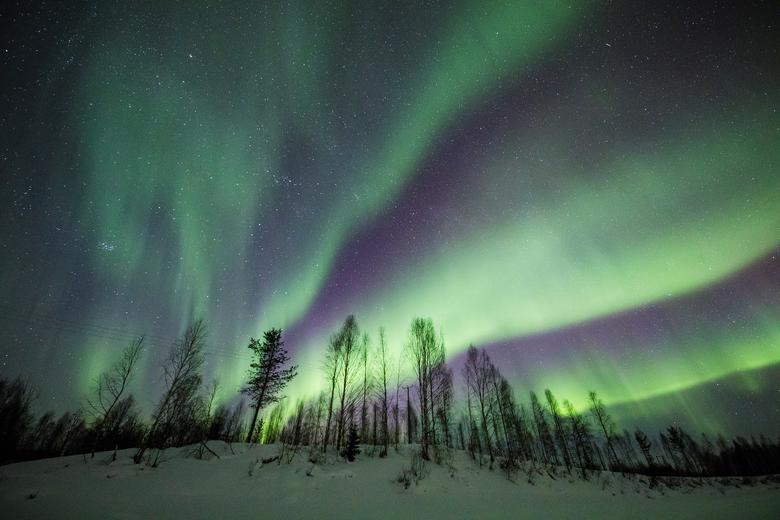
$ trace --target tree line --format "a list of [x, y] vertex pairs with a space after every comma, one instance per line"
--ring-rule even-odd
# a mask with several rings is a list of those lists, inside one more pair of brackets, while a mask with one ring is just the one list
[[602, 470], [658, 476], [712, 476], [772, 474], [780, 472], [780, 439], [693, 435], [675, 424], [653, 434], [619, 429], [600, 397], [594, 391], [587, 394], [587, 408], [577, 408], [567, 399], [559, 400], [549, 388], [540, 396], [532, 390], [523, 402], [484, 349], [469, 346], [462, 365], [459, 401], [455, 401], [454, 375], [447, 361], [444, 339], [430, 319], [414, 318], [400, 354], [392, 356], [383, 329], [378, 330], [376, 345], [368, 333], [361, 330], [354, 316], [349, 316], [325, 345], [321, 369], [325, 389], [314, 398], [290, 404], [282, 392], [297, 373], [283, 342], [281, 329], [270, 329], [259, 339], [251, 338], [248, 345], [251, 355], [245, 384], [235, 402], [217, 405], [218, 382], [206, 384], [202, 373], [207, 330], [203, 320], [194, 321], [170, 349], [162, 364], [163, 392], [147, 421], [142, 416], [128, 388], [145, 349], [143, 336], [127, 345], [113, 366], [98, 376], [81, 410], [56, 417], [50, 411], [35, 419], [31, 411], [38, 392], [24, 380], [0, 380], [0, 463], [75, 453], [94, 458], [96, 452], [110, 452], [114, 460], [119, 449], [135, 448], [134, 462], [157, 465], [161, 451], [169, 447], [191, 445], [193, 456], [218, 455], [209, 449], [207, 441], [279, 443], [288, 462], [304, 449], [313, 463], [332, 452], [352, 461], [361, 452], [382, 457], [404, 445], [412, 445], [419, 459], [447, 463], [453, 449], [464, 450], [477, 464], [500, 468], [511, 479], [522, 465], [541, 468], [558, 467], [585, 479]]

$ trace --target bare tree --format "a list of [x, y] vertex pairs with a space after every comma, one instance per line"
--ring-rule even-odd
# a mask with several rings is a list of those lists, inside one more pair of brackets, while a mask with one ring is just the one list
[[611, 464], [619, 464], [619, 459], [614, 448], [615, 438], [616, 438], [615, 425], [611, 417], [608, 413], [601, 399], [597, 396], [596, 392], [592, 391], [588, 395], [591, 412], [602, 430], [607, 446], [609, 459]]
[[167, 435], [160, 436], [161, 431], [168, 430], [171, 424], [179, 417], [192, 408], [192, 402], [197, 393], [201, 381], [200, 370], [203, 364], [203, 351], [205, 347], [206, 330], [204, 322], [199, 319], [192, 324], [186, 331], [182, 341], [175, 343], [172, 347], [163, 366], [165, 385], [165, 391], [154, 413], [152, 423], [134, 457], [134, 462], [139, 463], [150, 446], [156, 442], [164, 442]]
[[264, 333], [262, 342], [252, 338], [248, 347], [252, 352], [253, 359], [248, 374], [249, 380], [242, 391], [251, 398], [254, 411], [247, 436], [246, 442], [253, 442], [258, 413], [265, 407], [270, 404], [279, 402], [283, 397], [281, 393], [285, 386], [297, 375], [297, 366], [283, 368], [290, 358], [281, 339], [282, 330], [272, 328]]
[[[508, 454], [513, 451], [511, 444], [510, 433], [509, 429], [511, 411], [503, 405], [501, 386], [504, 381], [503, 377], [498, 369], [491, 362], [488, 374], [489, 380], [493, 393], [492, 399], [495, 404], [494, 409], [497, 413], [499, 421], [493, 420], [496, 442], [496, 447], [500, 446], [499, 440], [503, 435], [505, 447], [505, 453]], [[499, 432], [498, 425], [500, 420], [501, 429]]]
[[406, 408], [405, 410], [407, 422], [406, 432], [407, 444], [414, 443], [416, 435], [417, 425], [417, 418], [411, 401], [410, 392], [411, 386], [404, 386], [406, 393]]
[[379, 328], [379, 349], [377, 355], [378, 365], [378, 372], [380, 380], [380, 393], [379, 397], [381, 405], [381, 414], [380, 418], [382, 426], [381, 432], [383, 449], [380, 453], [380, 457], [387, 457], [389, 442], [388, 419], [388, 397], [387, 390], [388, 368], [388, 354], [384, 328]]
[[491, 467], [494, 461], [493, 443], [491, 437], [488, 420], [492, 412], [491, 387], [490, 379], [492, 364], [487, 354], [471, 345], [468, 350], [466, 360], [463, 371], [468, 398], [469, 409], [472, 405], [476, 406], [484, 439], [484, 445], [489, 454]]
[[436, 335], [432, 320], [421, 318], [415, 318], [412, 322], [409, 338], [406, 344], [406, 351], [417, 379], [420, 406], [421, 424], [421, 455], [424, 459], [429, 460], [428, 447], [435, 442], [435, 418], [433, 410], [433, 371], [443, 357], [443, 350], [442, 345]]
[[502, 411], [502, 415], [505, 421], [505, 433], [507, 445], [507, 455], [509, 459], [528, 458], [529, 456], [527, 449], [527, 438], [521, 422], [511, 386], [504, 377], [500, 377], [500, 383], [498, 386], [498, 405]]
[[370, 346], [368, 333], [364, 333], [362, 339], [362, 343], [359, 354], [360, 363], [362, 368], [363, 375], [362, 382], [361, 426], [361, 431], [360, 436], [364, 443], [368, 438], [368, 400], [370, 396], [372, 381], [371, 367], [369, 361], [369, 348]]
[[453, 383], [452, 372], [446, 364], [443, 341], [440, 341], [440, 356], [431, 371], [431, 396], [432, 428], [433, 433], [432, 440], [433, 446], [437, 445], [436, 427], [438, 426], [441, 430], [443, 443], [447, 448], [452, 447], [450, 410], [452, 406], [453, 398]]
[[0, 464], [12, 459], [18, 447], [25, 437], [33, 419], [31, 408], [32, 404], [38, 396], [37, 390], [27, 382], [19, 378], [12, 381], [0, 379]]
[[536, 428], [537, 435], [545, 462], [549, 464], [558, 464], [557, 452], [543, 408], [535, 392], [530, 391], [531, 410]]
[[329, 391], [329, 397], [327, 411], [327, 417], [323, 437], [323, 452], [325, 452], [329, 443], [331, 430], [331, 424], [333, 412], [334, 399], [336, 392], [342, 361], [340, 335], [336, 334], [331, 337], [328, 344], [325, 360], [323, 364], [323, 369], [326, 375]]
[[95, 382], [93, 393], [86, 401], [93, 417], [94, 438], [91, 451], [91, 457], [94, 457], [96, 450], [104, 435], [106, 418], [110, 416], [117, 405], [121, 401], [134, 372], [136, 366], [143, 352], [144, 337], [141, 336], [129, 344], [123, 351], [120, 359], [107, 371], [99, 375]]
[[[336, 447], [340, 450], [344, 435], [348, 409], [353, 410], [354, 398], [353, 391], [358, 375], [361, 343], [359, 329], [354, 316], [350, 315], [346, 319], [337, 339], [340, 344], [341, 361], [339, 402], [340, 406], [337, 427]], [[352, 420], [351, 412], [348, 419]]]
[[550, 415], [553, 421], [553, 426], [556, 441], [561, 452], [567, 469], [570, 473], [572, 462], [566, 435], [565, 427], [560, 408], [556, 398], [549, 389], [545, 389], [545, 394]]
[[594, 466], [593, 460], [592, 437], [589, 424], [583, 415], [577, 411], [574, 407], [568, 400], [564, 400], [563, 404], [569, 420], [570, 426], [569, 430], [578, 464], [581, 469], [583, 479], [587, 479], [587, 474], [586, 470]]
[[398, 451], [400, 436], [400, 404], [399, 400], [401, 384], [400, 383], [401, 361], [402, 356], [397, 356], [396, 379], [396, 383], [395, 402], [393, 410], [394, 418], [394, 443], [396, 452]]

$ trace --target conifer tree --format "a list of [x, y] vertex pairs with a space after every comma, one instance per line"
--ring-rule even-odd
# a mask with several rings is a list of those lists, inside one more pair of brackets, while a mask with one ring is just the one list
[[283, 367], [290, 359], [281, 337], [282, 330], [272, 328], [264, 333], [262, 342], [252, 338], [248, 347], [252, 352], [253, 359], [248, 373], [249, 379], [246, 387], [242, 389], [242, 393], [249, 395], [252, 400], [252, 405], [255, 410], [249, 428], [246, 441], [252, 443], [255, 432], [257, 417], [261, 409], [270, 404], [278, 402], [284, 397], [280, 394], [288, 382], [297, 375], [297, 366]]
[[360, 453], [359, 443], [360, 439], [358, 432], [357, 426], [353, 422], [350, 426], [349, 432], [347, 438], [346, 445], [342, 454], [347, 460], [351, 462], [355, 460], [356, 455]]
[[648, 467], [654, 466], [654, 460], [651, 452], [652, 444], [648, 437], [644, 432], [637, 428], [634, 435], [637, 443], [647, 463]]

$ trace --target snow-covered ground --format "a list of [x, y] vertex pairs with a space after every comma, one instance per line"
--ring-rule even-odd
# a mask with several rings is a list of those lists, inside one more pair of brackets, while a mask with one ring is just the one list
[[514, 483], [507, 480], [501, 471], [478, 467], [461, 452], [455, 452], [451, 469], [430, 463], [428, 477], [406, 489], [396, 481], [402, 467], [410, 467], [409, 453], [392, 453], [384, 459], [363, 454], [353, 463], [333, 460], [316, 465], [308, 462], [307, 452], [300, 453], [290, 465], [255, 462], [278, 454], [280, 447], [233, 444], [234, 455], [225, 443], [215, 442], [208, 444], [221, 457], [199, 460], [187, 456], [188, 448], [167, 449], [156, 468], [131, 463], [132, 450], [121, 451], [117, 461], [109, 464], [110, 454], [102, 453], [85, 463], [81, 455], [0, 466], [0, 517], [11, 519], [44, 518], [106, 519], [111, 518], [264, 518], [285, 519], [404, 518], [489, 519], [554, 518], [663, 519], [701, 518], [780, 519], [780, 484], [777, 479], [756, 479], [755, 484], [734, 486], [688, 479], [674, 489], [662, 486], [651, 490], [644, 479], [604, 473], [587, 482], [562, 474], [557, 479], [545, 474], [534, 476], [532, 485], [525, 473], [519, 473]]

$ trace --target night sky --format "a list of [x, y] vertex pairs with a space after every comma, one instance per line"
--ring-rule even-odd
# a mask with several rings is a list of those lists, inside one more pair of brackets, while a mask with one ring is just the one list
[[154, 2], [2, 2], [0, 43], [0, 377], [26, 376], [42, 390], [38, 408], [60, 410], [79, 405], [95, 376], [111, 364], [133, 334], [147, 333], [148, 349], [134, 390], [142, 406], [150, 409], [161, 388], [160, 362], [171, 342], [194, 316], [203, 316], [210, 326], [207, 375], [220, 378], [224, 399], [234, 398], [247, 368], [249, 337], [278, 326], [301, 368], [289, 396], [308, 396], [320, 389], [320, 364], [328, 337], [350, 312], [373, 337], [384, 324], [393, 352], [401, 352], [411, 318], [432, 317], [454, 362], [470, 343], [486, 348], [518, 391], [547, 388], [582, 405], [589, 389], [597, 390], [626, 426], [676, 421], [707, 431], [780, 433], [780, 71], [777, 2], [560, 2]]

